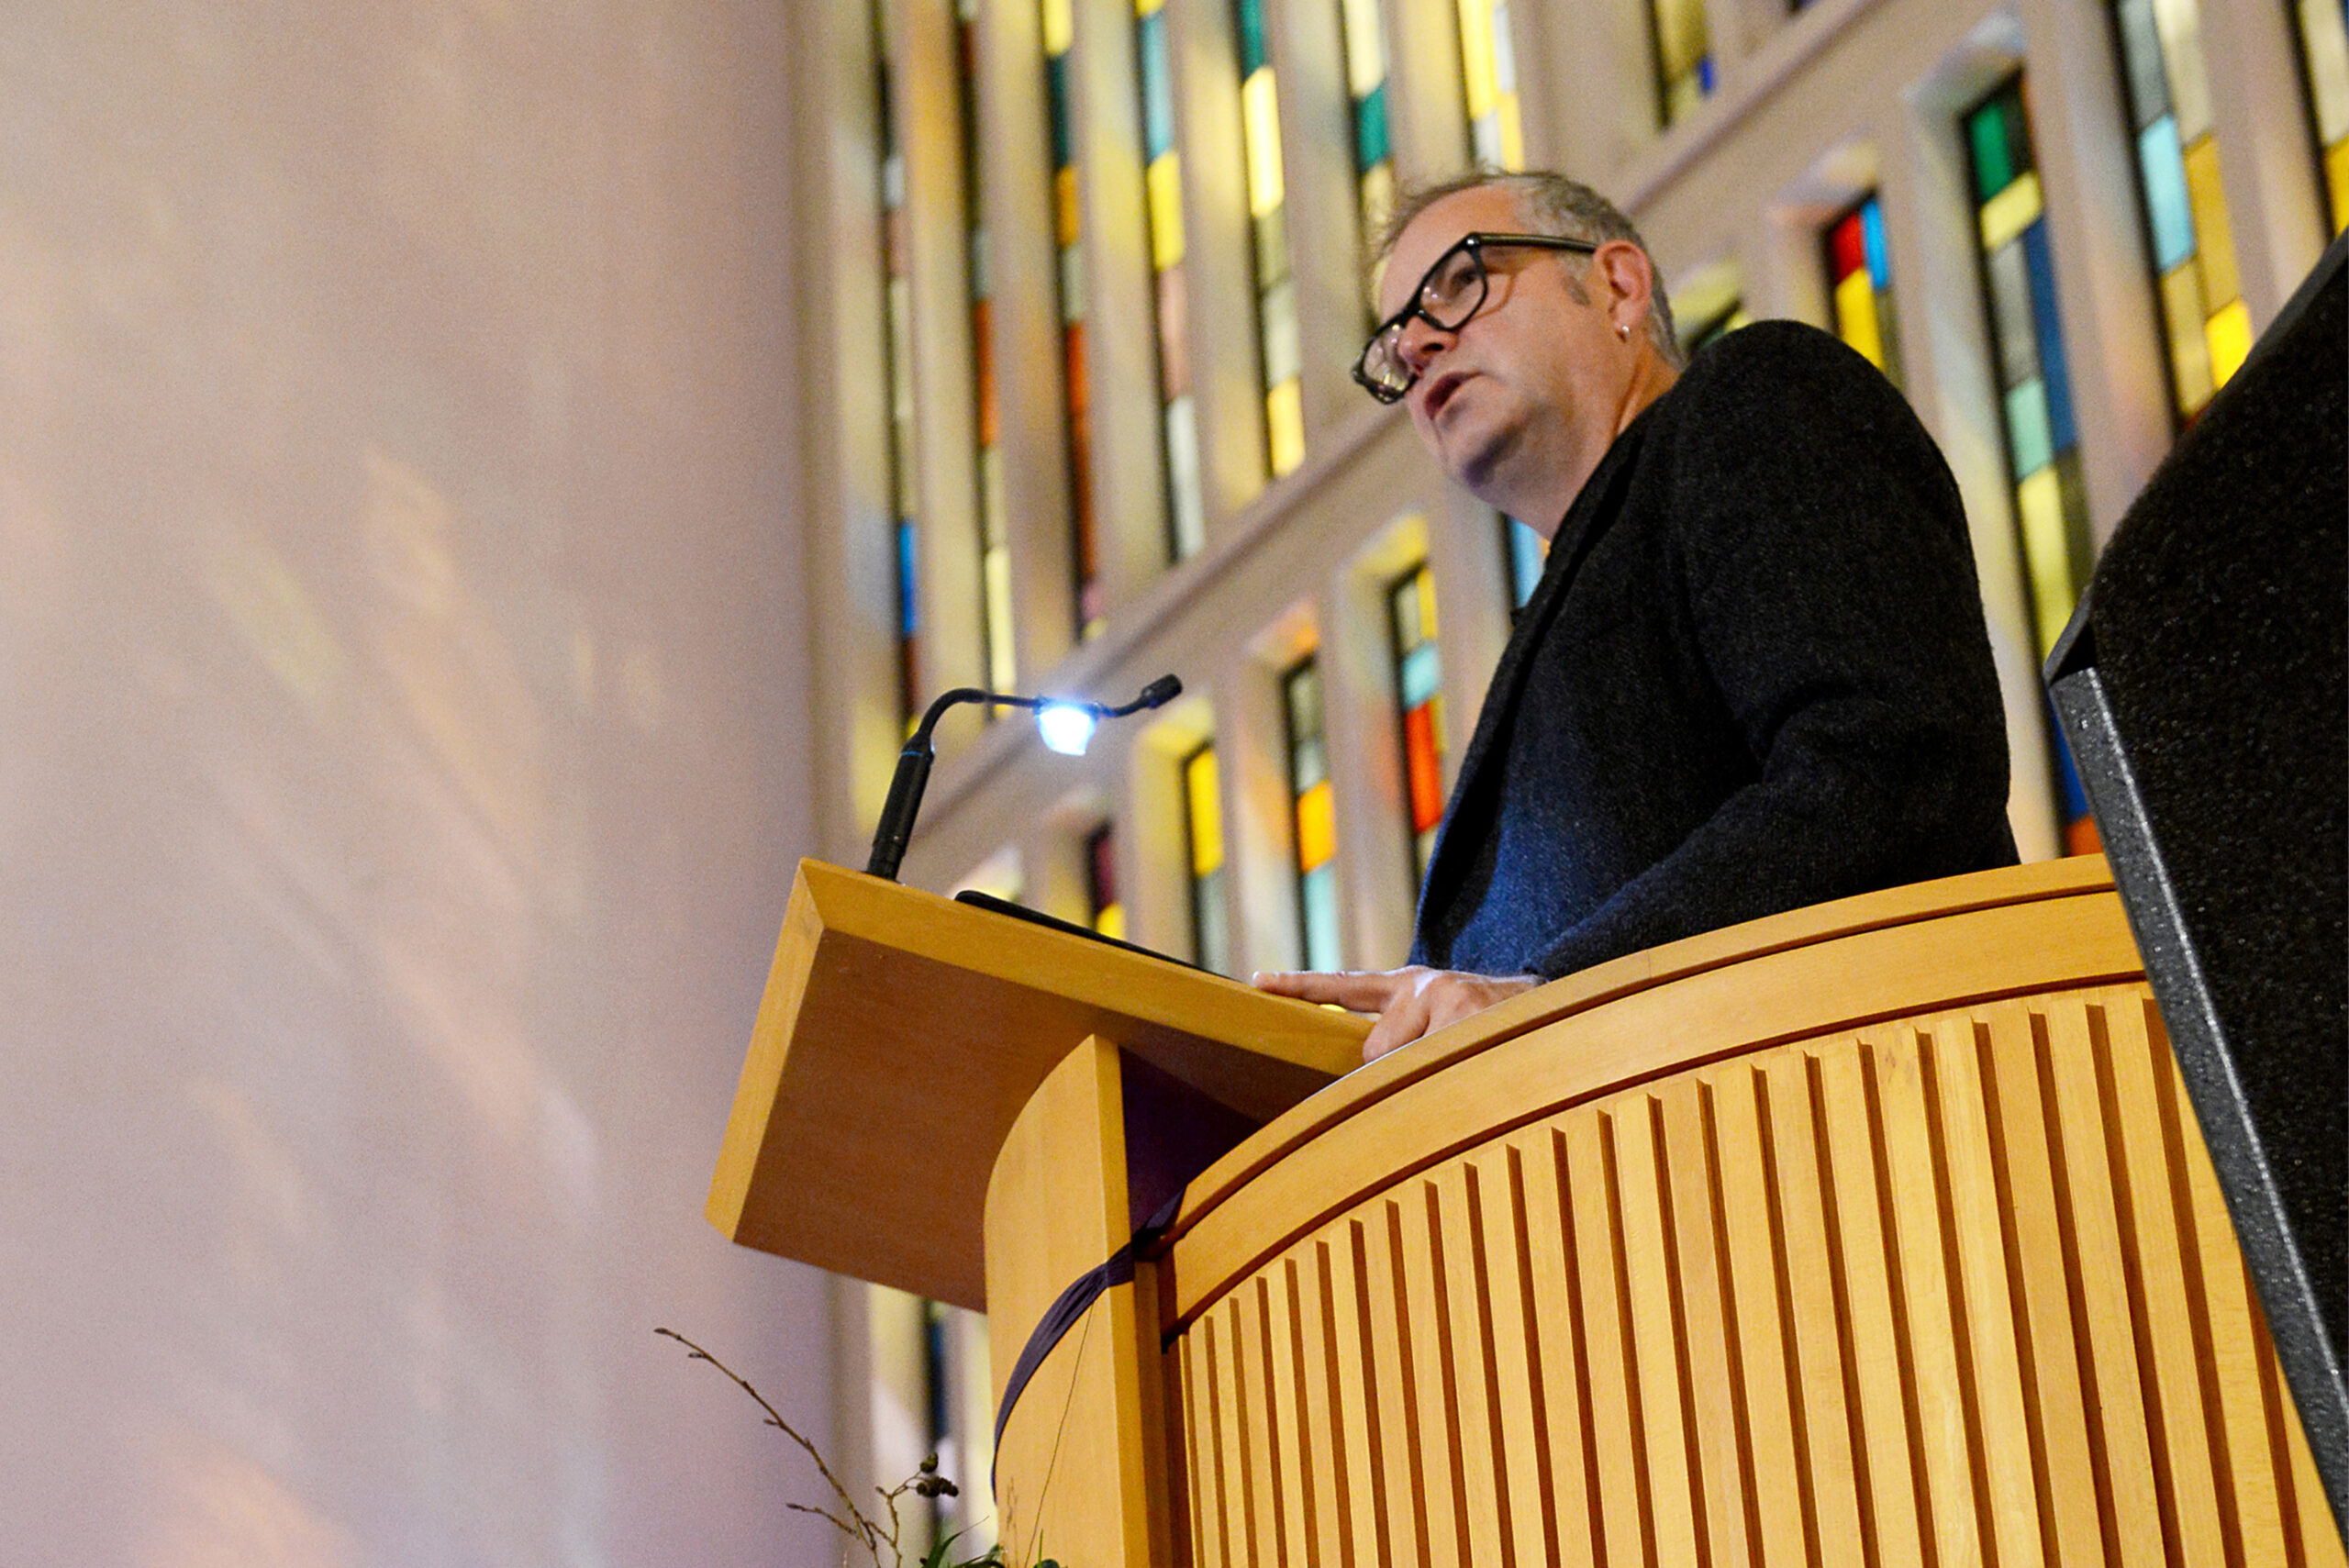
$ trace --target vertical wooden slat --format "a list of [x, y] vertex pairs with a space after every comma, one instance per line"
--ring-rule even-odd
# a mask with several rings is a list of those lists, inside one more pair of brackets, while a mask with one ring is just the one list
[[1222, 1376], [1213, 1314], [1203, 1315], [1184, 1337], [1192, 1484], [1192, 1538], [1200, 1568], [1223, 1568], [1230, 1560], [1229, 1525], [1234, 1510], [1229, 1506], [1218, 1396]]
[[1713, 1563], [1749, 1565], [1758, 1553], [1750, 1504], [1749, 1430], [1732, 1324], [1735, 1310], [1716, 1220], [1717, 1158], [1707, 1105], [1710, 1085], [1694, 1077], [1661, 1087], [1656, 1094], [1675, 1251], [1673, 1264], [1681, 1284], [1681, 1352], [1700, 1470], [1698, 1491]]
[[1762, 1135], [1759, 1098], [1765, 1082], [1754, 1064], [1742, 1062], [1712, 1073], [1705, 1085], [1705, 1109], [1716, 1159], [1712, 1192], [1717, 1247], [1724, 1262], [1724, 1290], [1732, 1303], [1727, 1331], [1734, 1337], [1748, 1430], [1746, 1458], [1760, 1561], [1773, 1568], [1790, 1568], [1809, 1562], [1804, 1521], [1805, 1445], [1797, 1428], [1789, 1323], [1779, 1300], [1785, 1250], [1772, 1199], [1777, 1178]]
[[1903, 1308], [1891, 1273], [1889, 1218], [1883, 1212], [1876, 1178], [1876, 1142], [1859, 1050], [1831, 1050], [1814, 1058], [1815, 1118], [1824, 1133], [1831, 1206], [1831, 1244], [1842, 1262], [1844, 1326], [1854, 1362], [1876, 1561], [1889, 1568], [1914, 1568], [1924, 1562], [1926, 1528], [1916, 1483], [1925, 1457], [1911, 1448], [1907, 1373], [1897, 1316]]
[[1909, 1349], [1910, 1410], [1940, 1562], [1970, 1564], [1984, 1561], [1990, 1547], [1978, 1529], [1974, 1439], [1965, 1408], [1972, 1369], [1959, 1344], [1965, 1328], [1954, 1314], [1946, 1266], [1943, 1206], [1914, 1029], [1903, 1025], [1860, 1034], [1867, 1084], [1876, 1100], [1878, 1187], [1887, 1190], [1900, 1274], [1895, 1306]]
[[2103, 1528], [2098, 1509], [2099, 1483], [2083, 1395], [2080, 1354], [2074, 1326], [2076, 1262], [2065, 1237], [2066, 1223], [2049, 1151], [2051, 1131], [2042, 1113], [2037, 1051], [2030, 1011], [2019, 1001], [1977, 1007], [1971, 1018], [1976, 1078], [1984, 1096], [1987, 1139], [1996, 1151], [1997, 1205], [2008, 1220], [2003, 1231], [2019, 1366], [2024, 1376], [2035, 1489], [2043, 1516], [2042, 1554], [2057, 1562], [2095, 1562], [2103, 1556]]
[[1423, 1179], [1404, 1183], [1398, 1206], [1400, 1244], [1397, 1255], [1409, 1307], [1411, 1359], [1417, 1397], [1419, 1475], [1426, 1522], [1426, 1562], [1435, 1568], [1466, 1568], [1466, 1521], [1462, 1492], [1460, 1440], [1447, 1316], [1437, 1291], [1441, 1252], [1430, 1229], [1440, 1222], [1433, 1186]]
[[1254, 1432], [1253, 1391], [1257, 1380], [1251, 1324], [1253, 1289], [1244, 1284], [1215, 1307], [1214, 1314], [1220, 1353], [1218, 1411], [1225, 1473], [1227, 1560], [1234, 1568], [1269, 1568], [1269, 1558], [1263, 1549], [1260, 1522], [1270, 1502], [1260, 1478], [1261, 1459]]
[[2178, 1231], [2174, 1177], [2162, 1133], [2153, 1050], [2140, 1010], [2098, 1006], [2091, 1014], [2091, 1035], [2100, 1018], [2107, 1038], [2104, 1066], [2114, 1120], [2107, 1127], [2118, 1188], [2125, 1188], [2135, 1245], [2131, 1303], [2137, 1329], [2141, 1366], [2150, 1363], [2158, 1443], [2155, 1458], [2165, 1473], [2168, 1507], [2165, 1526], [2176, 1531], [2173, 1555], [2194, 1564], [2223, 1564], [2225, 1546], [2200, 1380], [2200, 1346], [2188, 1284], [2185, 1243]]
[[1290, 1568], [1319, 1568], [1314, 1531], [1316, 1512], [1308, 1481], [1318, 1458], [1308, 1430], [1297, 1343], [1295, 1251], [1287, 1255], [1275, 1260], [1257, 1276], [1267, 1360], [1267, 1408], [1276, 1498], [1275, 1532], [1279, 1536], [1282, 1559]]
[[1241, 1433], [1249, 1504], [1248, 1538], [1253, 1568], [1286, 1568], [1281, 1526], [1285, 1507], [1271, 1392], [1270, 1348], [1267, 1332], [1264, 1277], [1261, 1273], [1232, 1294], [1241, 1388]]
[[1340, 1342], [1332, 1329], [1331, 1241], [1325, 1232], [1294, 1251], [1290, 1265], [1297, 1376], [1302, 1389], [1304, 1440], [1299, 1451], [1300, 1490], [1311, 1507], [1313, 1543], [1310, 1559], [1318, 1568], [1353, 1568], [1354, 1559], [1348, 1535], [1352, 1472], [1345, 1449], [1343, 1405], [1357, 1396], [1338, 1373]]
[[2040, 1556], [2043, 1540], [2039, 1496], [2033, 1474], [2033, 1435], [2016, 1333], [2021, 1305], [2010, 1292], [2007, 1261], [2008, 1214], [2000, 1194], [2003, 1151], [1992, 1146], [1971, 1016], [1960, 1013], [1920, 1024], [1916, 1035], [1947, 1208], [1944, 1247], [1954, 1262], [1954, 1314], [1962, 1318], [1974, 1398], [1969, 1413], [1975, 1430], [1977, 1490], [1987, 1500], [1998, 1559], [2003, 1564], [2029, 1564]]
[[1603, 1547], [1596, 1461], [1590, 1436], [1591, 1412], [1576, 1239], [1568, 1212], [1568, 1194], [1563, 1183], [1566, 1156], [1563, 1118], [1537, 1127], [1525, 1138], [1522, 1167], [1527, 1251], [1533, 1310], [1531, 1332], [1539, 1351], [1544, 1429], [1547, 1437], [1558, 1562], [1566, 1568], [1596, 1568]]
[[1510, 1498], [1505, 1457], [1496, 1434], [1497, 1393], [1488, 1332], [1495, 1304], [1488, 1299], [1479, 1259], [1479, 1222], [1470, 1165], [1464, 1159], [1446, 1163], [1426, 1184], [1431, 1212], [1440, 1217], [1438, 1234], [1453, 1387], [1453, 1417], [1459, 1447], [1464, 1559], [1480, 1566], [1507, 1564]]
[[1777, 1286], [1789, 1329], [1796, 1401], [1805, 1442], [1802, 1451], [1809, 1484], [1810, 1546], [1823, 1568], [1858, 1568], [1874, 1561], [1875, 1520], [1855, 1383], [1860, 1364], [1842, 1304], [1847, 1285], [1823, 1135], [1816, 1125], [1812, 1058], [1800, 1048], [1774, 1052], [1765, 1063], [1757, 1108], [1773, 1168], [1783, 1247]]
[[[2222, 1481], [2232, 1490], [2237, 1539], [2234, 1561], [2245, 1566], [2285, 1563], [2290, 1559], [2277, 1485], [2277, 1462], [2286, 1457], [2273, 1450], [2259, 1361], [2261, 1337], [2255, 1332], [2242, 1255], [2206, 1146], [2188, 1107], [2173, 1058], [2160, 1076], [2171, 1139], [2188, 1187], [2200, 1278], [2210, 1329], [2212, 1364], [2208, 1368], [2216, 1396], [2217, 1429], [2221, 1433], [2225, 1461]], [[2111, 1006], [2116, 1010], [2130, 999], [2115, 997]]]
[[1364, 1236], [1372, 1347], [1376, 1369], [1377, 1416], [1384, 1491], [1390, 1511], [1388, 1524], [1390, 1560], [1397, 1564], [1421, 1564], [1429, 1561], [1429, 1524], [1420, 1479], [1422, 1467], [1418, 1431], [1419, 1405], [1413, 1373], [1409, 1297], [1400, 1268], [1399, 1241], [1402, 1226], [1400, 1206], [1389, 1197], [1370, 1204]]
[[1380, 1405], [1379, 1373], [1372, 1346], [1371, 1317], [1365, 1309], [1365, 1223], [1359, 1215], [1346, 1218], [1334, 1227], [1325, 1258], [1329, 1273], [1329, 1321], [1336, 1382], [1342, 1390], [1340, 1406], [1344, 1475], [1349, 1506], [1340, 1517], [1355, 1568], [1395, 1568], [1389, 1520], [1408, 1504], [1388, 1497], [1382, 1463], [1378, 1426]]
[[1659, 1562], [1707, 1563], [1693, 1439], [1684, 1401], [1683, 1335], [1665, 1206], [1667, 1200], [1649, 1095], [1619, 1098], [1601, 1124], [1611, 1132], [1630, 1310], [1646, 1440], [1642, 1456], [1647, 1469], [1652, 1537]]
[[1474, 1177], [1485, 1271], [1500, 1443], [1510, 1457], [1507, 1476], [1512, 1501], [1505, 1561], [1529, 1568], [1559, 1562], [1553, 1528], [1559, 1489], [1542, 1408], [1543, 1390], [1531, 1279], [1528, 1270], [1523, 1150], [1515, 1140], [1489, 1144], [1466, 1162]]
[[1587, 1336], [1593, 1440], [1596, 1451], [1606, 1557], [1613, 1563], [1634, 1564], [1648, 1561], [1649, 1532], [1645, 1440], [1631, 1318], [1622, 1266], [1622, 1247], [1604, 1114], [1592, 1110], [1564, 1119], [1569, 1194], [1580, 1267], [1582, 1309]]
[[2108, 1546], [2124, 1568], [2148, 1568], [2165, 1561], [2166, 1550], [2159, 1529], [2160, 1504], [2138, 1365], [2122, 1235], [2107, 1150], [2106, 1114], [2086, 1005], [2076, 995], [2050, 999], [2043, 1015], [2043, 1111], [2055, 1125], [2050, 1149], [2071, 1221], [2071, 1253], [2076, 1261], [2079, 1313], [2092, 1411], [2091, 1438], [2100, 1451]]

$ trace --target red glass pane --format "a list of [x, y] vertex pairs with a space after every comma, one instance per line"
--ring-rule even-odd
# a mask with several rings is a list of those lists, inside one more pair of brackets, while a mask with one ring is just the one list
[[990, 302], [984, 299], [974, 302], [973, 308], [973, 344], [977, 401], [978, 443], [982, 448], [995, 445], [998, 438], [998, 417], [995, 370], [992, 356], [991, 316]]
[[1438, 742], [1433, 728], [1433, 704], [1423, 704], [1408, 711], [1404, 717], [1407, 772], [1413, 831], [1424, 831], [1440, 820], [1443, 806]]
[[1162, 397], [1170, 402], [1190, 391], [1186, 345], [1186, 295], [1183, 267], [1174, 265], [1160, 274], [1157, 282]]
[[1837, 223], [1831, 234], [1833, 281], [1839, 283], [1865, 265], [1864, 228], [1860, 213], [1854, 211]]
[[2081, 855], [2101, 852], [2101, 840], [2094, 819], [2089, 817], [2081, 817], [2067, 824], [2065, 830], [2065, 851], [2068, 855]]
[[1082, 320], [1067, 323], [1063, 328], [1064, 368], [1067, 406], [1073, 422], [1081, 427], [1089, 409], [1089, 385], [1085, 326]]

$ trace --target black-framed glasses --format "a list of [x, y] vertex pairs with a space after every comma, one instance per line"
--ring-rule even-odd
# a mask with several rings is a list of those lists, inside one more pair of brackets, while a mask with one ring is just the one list
[[1402, 355], [1402, 339], [1412, 318], [1423, 319], [1441, 332], [1459, 330], [1485, 306], [1490, 282], [1482, 252], [1499, 247], [1526, 247], [1585, 254], [1595, 253], [1598, 242], [1556, 236], [1471, 232], [1449, 248], [1426, 272], [1405, 307], [1376, 328], [1354, 365], [1353, 377], [1383, 405], [1402, 399], [1419, 377]]

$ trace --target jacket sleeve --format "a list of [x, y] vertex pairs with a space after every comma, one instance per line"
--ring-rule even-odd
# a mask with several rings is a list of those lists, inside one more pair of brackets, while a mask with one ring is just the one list
[[1564, 932], [1539, 967], [1550, 978], [1667, 940], [1825, 899], [2011, 861], [2005, 724], [1960, 498], [1938, 451], [1895, 389], [1852, 350], [1816, 329], [1765, 322], [1734, 334], [1688, 372], [1687, 401], [1660, 457], [1670, 463], [1671, 523], [1691, 632], [1701, 659], [1759, 771], [1684, 841]]

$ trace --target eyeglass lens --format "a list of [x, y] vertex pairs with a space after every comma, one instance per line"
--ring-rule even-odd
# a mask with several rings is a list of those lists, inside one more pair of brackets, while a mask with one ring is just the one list
[[1422, 317], [1441, 330], [1453, 331], [1464, 325], [1482, 305], [1487, 278], [1478, 247], [1463, 242], [1440, 260], [1423, 279], [1411, 314], [1375, 335], [1363, 354], [1361, 370], [1364, 380], [1375, 389], [1399, 395], [1416, 378], [1402, 358], [1401, 342], [1412, 315]]

